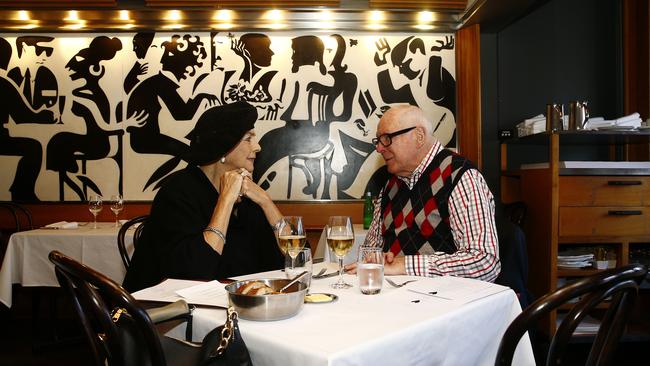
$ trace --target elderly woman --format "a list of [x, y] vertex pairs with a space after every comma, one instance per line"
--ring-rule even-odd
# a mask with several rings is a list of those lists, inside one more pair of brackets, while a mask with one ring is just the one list
[[257, 117], [256, 108], [245, 102], [238, 102], [208, 109], [200, 118], [191, 134], [191, 152], [194, 163], [169, 177], [154, 199], [150, 215], [134, 253], [132, 262], [124, 281], [124, 287], [131, 292], [154, 285], [166, 278], [210, 280], [282, 268], [283, 256], [276, 241], [273, 229], [283, 216], [267, 193], [250, 179], [256, 155], [260, 150], [253, 128]]

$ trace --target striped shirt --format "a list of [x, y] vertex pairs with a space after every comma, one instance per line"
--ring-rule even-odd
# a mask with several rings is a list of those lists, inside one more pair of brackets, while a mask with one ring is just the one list
[[[494, 219], [495, 207], [494, 198], [481, 173], [475, 169], [470, 169], [462, 175], [457, 185], [452, 191], [448, 201], [451, 229], [457, 251], [451, 254], [437, 252], [431, 255], [411, 255], [405, 256], [406, 273], [410, 275], [429, 276], [451, 275], [478, 279], [493, 282], [500, 272], [500, 268], [497, 233]], [[373, 218], [364, 245], [371, 246], [383, 247], [382, 227], [381, 200], [384, 192], [383, 188], [375, 202]], [[436, 156], [443, 148], [439, 142], [435, 142], [423, 160], [409, 177], [397, 177], [411, 189], [420, 178], [423, 172]]]

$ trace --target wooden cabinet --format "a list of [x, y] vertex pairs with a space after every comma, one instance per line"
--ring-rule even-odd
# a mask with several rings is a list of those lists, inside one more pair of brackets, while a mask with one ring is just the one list
[[[590, 160], [591, 155], [604, 156], [611, 160], [625, 160], [625, 153], [632, 144], [636, 150], [650, 151], [650, 132], [610, 132], [588, 131], [572, 132], [564, 131], [557, 133], [544, 133], [506, 141], [501, 145], [501, 198], [505, 203], [516, 200], [524, 201], [528, 207], [525, 231], [528, 245], [529, 265], [529, 286], [534, 295], [539, 296], [555, 290], [558, 286], [575, 278], [599, 272], [596, 268], [570, 269], [557, 269], [557, 252], [581, 247], [589, 249], [603, 246], [610, 254], [610, 259], [615, 256], [615, 265], [620, 266], [630, 263], [630, 251], [640, 247], [650, 251], [650, 168], [640, 167], [615, 166], [611, 168], [586, 168], [564, 167], [562, 160]], [[557, 312], [541, 323], [546, 334], [554, 334]], [[521, 169], [521, 163], [539, 163], [530, 166], [535, 169]], [[576, 159], [583, 149], [585, 154]], [[563, 150], [571, 150], [569, 155]], [[569, 309], [569, 305], [559, 312]], [[650, 329], [645, 330], [650, 336]]]

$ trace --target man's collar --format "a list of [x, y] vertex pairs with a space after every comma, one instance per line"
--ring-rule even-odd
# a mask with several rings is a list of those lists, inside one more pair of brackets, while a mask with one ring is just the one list
[[432, 160], [434, 156], [438, 154], [442, 149], [442, 145], [436, 140], [432, 146], [416, 168], [411, 174], [411, 175], [406, 177], [398, 176], [398, 178], [408, 185], [411, 188], [419, 179], [422, 173], [428, 166]]

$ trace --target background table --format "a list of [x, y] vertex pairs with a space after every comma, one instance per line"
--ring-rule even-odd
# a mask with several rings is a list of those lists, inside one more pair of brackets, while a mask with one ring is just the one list
[[[100, 222], [97, 229], [92, 229], [92, 223], [73, 229], [39, 229], [14, 233], [10, 238], [0, 272], [0, 301], [11, 308], [12, 303], [12, 284], [20, 284], [24, 286], [35, 286], [58, 287], [53, 265], [48, 258], [50, 251], [57, 250], [89, 266], [121, 284], [126, 272], [117, 247], [117, 235], [119, 228], [115, 228], [114, 223]], [[128, 230], [125, 239], [129, 253], [133, 251], [132, 239], [134, 230]]]
[[[328, 286], [337, 278], [312, 280], [311, 292], [328, 292], [338, 295], [338, 301], [322, 304], [305, 304], [300, 313], [290, 319], [268, 322], [251, 321], [240, 319], [239, 326], [255, 365], [493, 365], [501, 338], [507, 326], [521, 311], [517, 297], [511, 289], [489, 283], [499, 292], [468, 303], [431, 297], [408, 291], [413, 284], [429, 286], [428, 281], [435, 285], [435, 279], [406, 276], [392, 276], [397, 282], [408, 278], [416, 278], [417, 282], [396, 289], [386, 284], [379, 295], [362, 295], [359, 291], [356, 276], [345, 274], [345, 280], [355, 286], [349, 289], [335, 290]], [[225, 310], [198, 308], [194, 312], [193, 326], [194, 340], [200, 340], [211, 330], [225, 321]], [[530, 340], [526, 335], [519, 344], [513, 365], [535, 364]], [[284, 277], [280, 271], [241, 277], [244, 278]], [[447, 277], [453, 285], [468, 286], [469, 279]], [[182, 325], [169, 334], [183, 338], [184, 330]]]
[[[363, 228], [363, 224], [354, 224], [353, 226], [355, 239], [353, 247], [344, 258], [344, 264], [349, 264], [357, 261], [358, 249], [365, 240], [367, 230]], [[327, 262], [337, 262], [337, 257], [332, 253], [327, 244], [326, 235], [326, 230], [324, 229], [321, 234], [314, 259], [323, 258]]]

